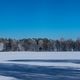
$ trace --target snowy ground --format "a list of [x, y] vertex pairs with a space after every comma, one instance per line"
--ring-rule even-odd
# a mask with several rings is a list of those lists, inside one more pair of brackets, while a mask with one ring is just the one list
[[[57, 72], [54, 72], [55, 71], [55, 68], [61, 69], [60, 68], [63, 69], [64, 73], [62, 73], [64, 77], [63, 77], [65, 79], [73, 80], [73, 77], [74, 77], [74, 72], [77, 73], [75, 74], [75, 79], [74, 80], [80, 80], [79, 73], [80, 72], [80, 52], [0, 52], [0, 74], [2, 74], [2, 75], [0, 75], [0, 80], [20, 80], [20, 78], [22, 78], [21, 80], [26, 80], [26, 79], [30, 78], [30, 80], [34, 80], [37, 79], [38, 80], [39, 77], [37, 76], [38, 74], [39, 73], [39, 75], [42, 75], [43, 77], [42, 77], [42, 80], [52, 80], [55, 79], [55, 76], [53, 75], [52, 76], [50, 75], [52, 78], [49, 78], [49, 76], [45, 76], [43, 75], [44, 73], [45, 75], [49, 72], [47, 72], [45, 73], [43, 72], [43, 74], [41, 74], [41, 72], [39, 73], [38, 71], [37, 73], [34, 73], [34, 75], [32, 73], [31, 76], [30, 75], [28, 75], [29, 73], [27, 74], [27, 71], [25, 72], [25, 74], [23, 74], [23, 72], [20, 71], [20, 73], [17, 73], [17, 71], [16, 70], [18, 70], [18, 68], [17, 67], [21, 68], [21, 69], [19, 69], [19, 70], [23, 69], [24, 70], [24, 68], [25, 68], [26, 71], [28, 68], [30, 69], [31, 68], [31, 70], [34, 70], [34, 72], [35, 72], [35, 68], [36, 70], [41, 71], [38, 69], [38, 67], [34, 67], [34, 66], [42, 66], [43, 68], [45, 67], [45, 68], [48, 68], [47, 70], [49, 71], [52, 68], [52, 69], [54, 73], [51, 74], [53, 74]], [[58, 77], [58, 79], [55, 80], [59, 80], [60, 77], [62, 77], [62, 76], [58, 76], [61, 75], [62, 75], [57, 73], [57, 77], [56, 78]], [[67, 75], [64, 76], [66, 69], [70, 74], [67, 74], [67, 72], [66, 73]], [[74, 72], [73, 73], [71, 73], [72, 71], [70, 71], [72, 68]], [[25, 79], [23, 79], [24, 78], [23, 75], [27, 77]], [[19, 74], [22, 75], [22, 77], [18, 76]], [[29, 68], [28, 65], [33, 66]], [[75, 70], [79, 70], [78, 72], [75, 72]], [[16, 77], [19, 78], [19, 79], [16, 79]], [[43, 71], [44, 69], [41, 68]], [[48, 68], [48, 67], [51, 67], [51, 68]], [[13, 68], [15, 71], [13, 71]], [[70, 69], [70, 70], [67, 70], [67, 69]], [[7, 71], [10, 70], [10, 72]], [[59, 70], [61, 72], [62, 70]], [[9, 73], [9, 75], [7, 73]], [[70, 74], [72, 74], [72, 76]], [[65, 69], [65, 71], [64, 70]], [[45, 70], [45, 71], [47, 71]], [[11, 75], [12, 74], [12, 76]], [[37, 74], [35, 75], [35, 74]], [[68, 77], [66, 78], [66, 77]], [[15, 64], [16, 64], [16, 65]], [[15, 66], [15, 67], [14, 67]], [[22, 66], [22, 67], [21, 67]], [[25, 66], [25, 67], [24, 67]], [[44, 67], [43, 67], [44, 66]], [[40, 68], [40, 67], [39, 68]], [[54, 68], [55, 67], [55, 68]], [[17, 69], [16, 68], [17, 68]], [[58, 71], [58, 70], [57, 70]], [[16, 72], [15, 71], [16, 71]], [[50, 72], [51, 73], [51, 72]], [[5, 76], [6, 75], [6, 76]], [[16, 77], [15, 77], [16, 76]], [[20, 77], [20, 78], [19, 78]], [[41, 79], [41, 78], [40, 78]], [[49, 78], [49, 79], [48, 78]], [[63, 79], [62, 80], [63, 80]]]
[[69, 60], [73, 59], [80, 60], [80, 52], [0, 52], [0, 61], [4, 60], [8, 60], [21, 59], [42, 59], [47, 60], [45, 59], [49, 60], [47, 59], [52, 60], [58, 59], [59, 60], [64, 59], [62, 60], [67, 59], [71, 59]]
[[10, 77], [0, 76], [0, 80], [18, 80], [18, 79]]
[[7, 60], [80, 60], [80, 52], [0, 52], [0, 63], [10, 63], [25, 64], [34, 65], [38, 66], [36, 65], [40, 66], [38, 65], [43, 66], [64, 66], [75, 67], [79, 67], [80, 69], [80, 64], [71, 63], [59, 62], [54, 62], [56, 63], [50, 62], [35, 62], [37, 61], [28, 62], [26, 61], [22, 62], [18, 61], [20, 62], [13, 61], [13, 62]]

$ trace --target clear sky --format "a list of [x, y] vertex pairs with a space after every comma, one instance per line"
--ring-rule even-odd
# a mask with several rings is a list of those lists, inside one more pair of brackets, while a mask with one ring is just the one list
[[44, 37], [56, 39], [63, 37], [66, 38], [72, 38], [74, 39], [80, 37], [80, 0], [0, 0], [0, 37], [5, 37], [9, 38], [7, 37], [14, 38], [29, 38], [40, 37], [44, 38]]

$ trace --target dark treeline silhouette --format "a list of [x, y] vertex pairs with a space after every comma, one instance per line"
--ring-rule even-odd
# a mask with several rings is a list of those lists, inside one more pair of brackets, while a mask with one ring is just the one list
[[54, 40], [45, 38], [40, 38], [36, 39], [38, 38], [34, 38], [30, 39], [32, 38], [18, 40], [12, 39], [6, 39], [0, 38], [0, 51], [80, 51], [80, 39], [74, 40], [71, 39], [67, 40], [62, 39], [58, 40]]

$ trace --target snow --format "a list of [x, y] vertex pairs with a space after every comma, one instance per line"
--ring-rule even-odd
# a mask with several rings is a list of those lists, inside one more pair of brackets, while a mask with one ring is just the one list
[[61, 62], [54, 62], [56, 63], [52, 62], [4, 62], [2, 63], [7, 63], [20, 64], [32, 65], [37, 66], [41, 66], [54, 67], [58, 67], [62, 68], [60, 67], [64, 68], [62, 67], [69, 68], [67, 67], [71, 68], [69, 67], [73, 68], [77, 68], [80, 69], [80, 64], [73, 63], [67, 62], [69, 63]]
[[0, 80], [18, 80], [15, 78], [3, 76], [0, 76]]
[[80, 64], [73, 63], [69, 62], [68, 63], [64, 62], [33, 62], [35, 61], [31, 62], [12, 62], [6, 60], [19, 60], [17, 59], [21, 60], [25, 60], [23, 59], [28, 60], [26, 59], [31, 60], [32, 59], [33, 60], [37, 60], [35, 59], [41, 60], [39, 59], [44, 60], [80, 60], [80, 52], [0, 52], [0, 63], [6, 63], [21, 64], [33, 65], [40, 66], [53, 66], [57, 67], [55, 66], [60, 67], [67, 67], [80, 68]]
[[39, 59], [43, 60], [41, 59], [46, 60], [56, 60], [54, 59], [61, 60], [65, 60], [67, 59], [70, 60], [68, 59], [72, 60], [70, 59], [74, 60], [72, 59], [79, 60], [80, 60], [80, 52], [0, 52], [0, 61], [5, 60], [9, 60], [22, 59]]
[[[30, 65], [41, 66], [54, 67], [65, 68], [69, 68], [74, 69], [72, 68], [80, 70], [80, 64], [68, 62], [37, 62], [34, 60], [38, 60], [36, 59], [41, 60], [80, 60], [80, 52], [0, 52], [0, 63], [4, 63], [19, 64], [23, 64]], [[12, 77], [6, 76], [4, 76], [0, 75], [0, 80], [19, 80], [17, 79]], [[20, 62], [11, 61], [13, 62], [7, 60], [33, 60], [32, 62], [24, 61], [26, 62], [21, 62], [19, 61]]]

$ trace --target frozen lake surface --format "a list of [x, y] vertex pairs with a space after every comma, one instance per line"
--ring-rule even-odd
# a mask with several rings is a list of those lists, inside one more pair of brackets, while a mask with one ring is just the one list
[[1, 52], [0, 55], [0, 80], [80, 80], [80, 52]]

